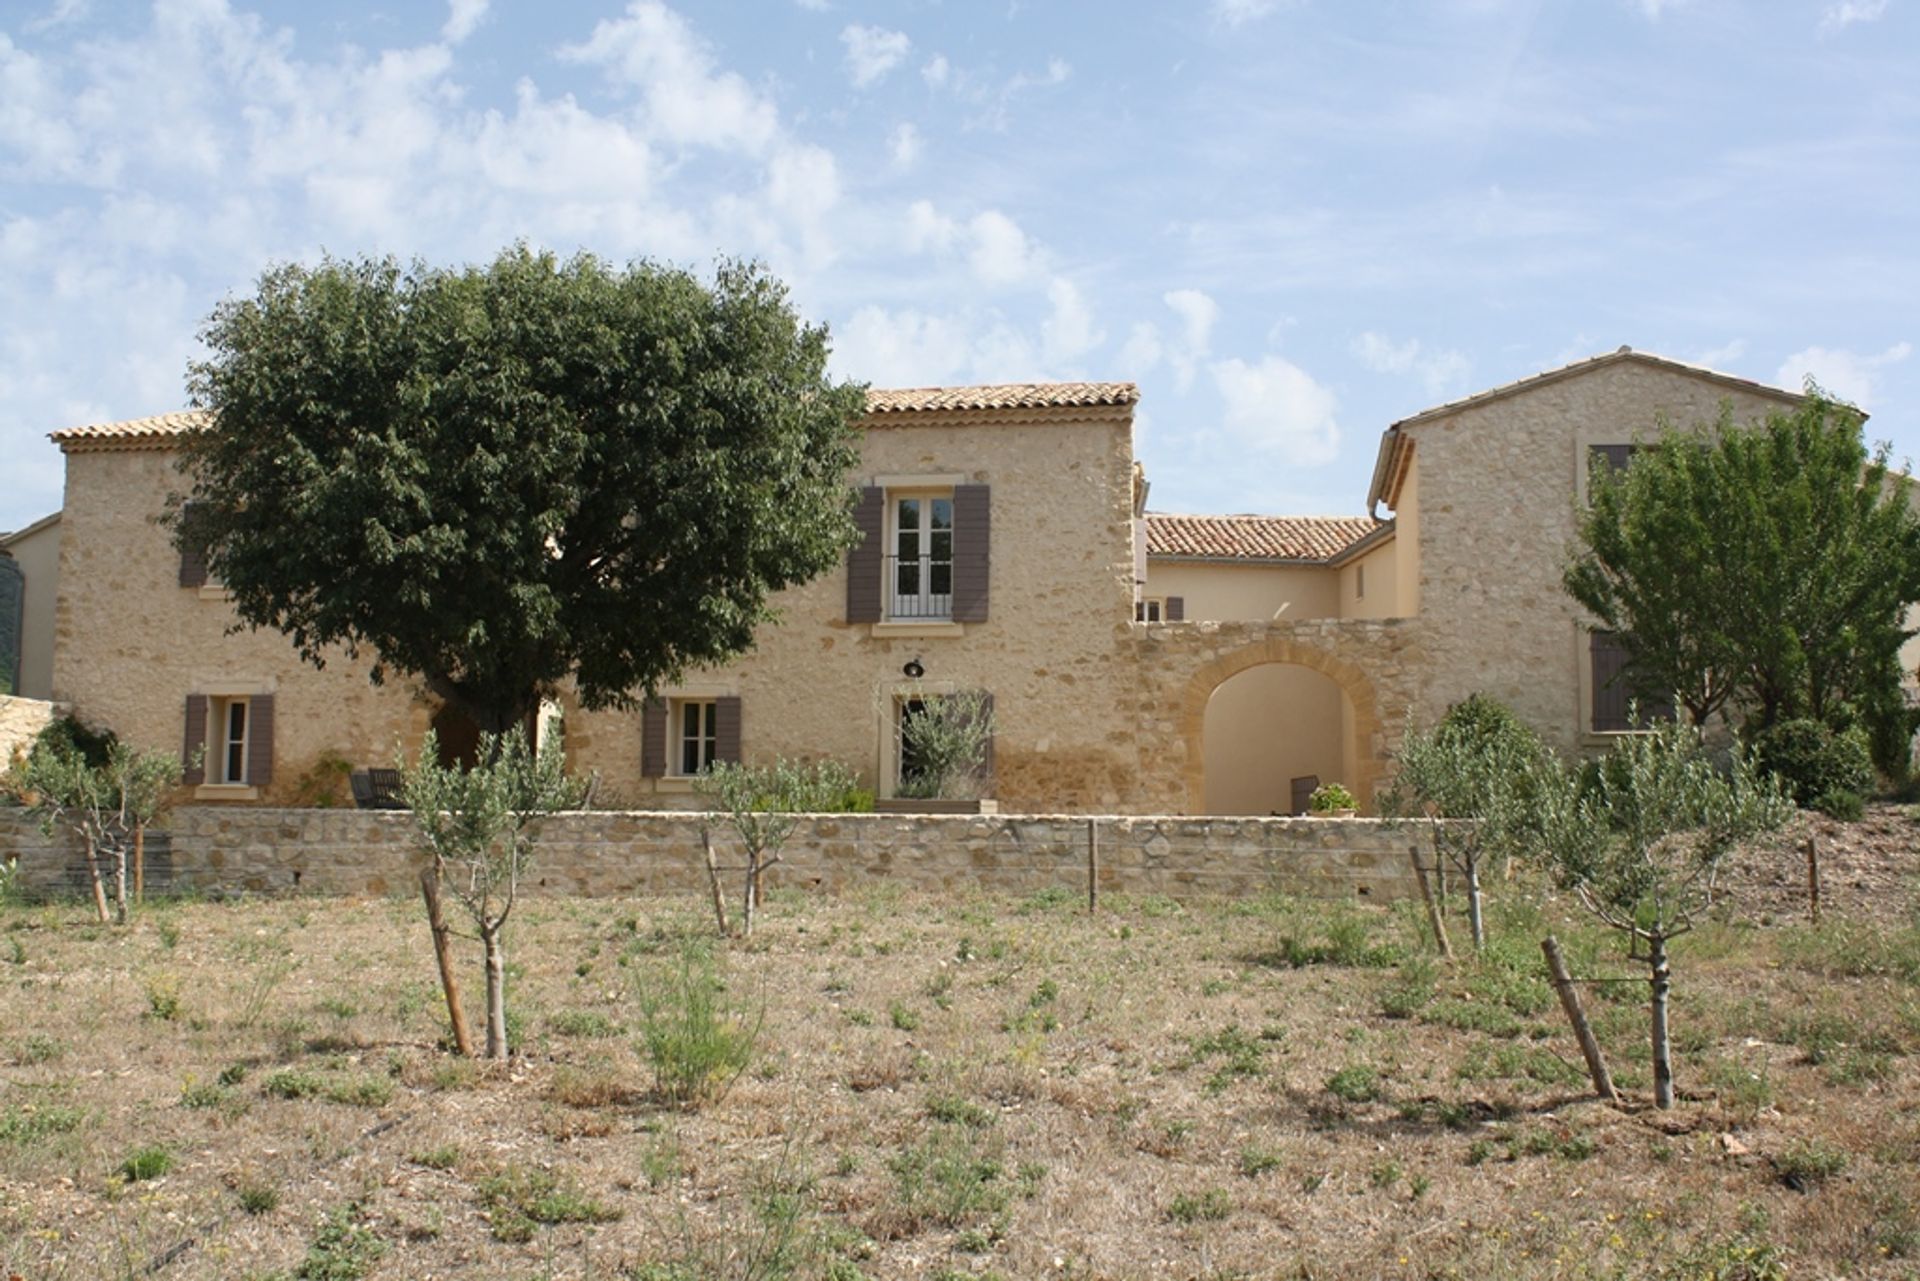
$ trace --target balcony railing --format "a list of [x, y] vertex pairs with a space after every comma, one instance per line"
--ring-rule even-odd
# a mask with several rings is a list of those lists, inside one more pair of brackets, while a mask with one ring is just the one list
[[886, 556], [884, 560], [884, 593], [888, 618], [893, 620], [924, 619], [945, 620], [951, 618], [953, 566], [950, 559], [936, 559], [930, 556], [912, 557]]

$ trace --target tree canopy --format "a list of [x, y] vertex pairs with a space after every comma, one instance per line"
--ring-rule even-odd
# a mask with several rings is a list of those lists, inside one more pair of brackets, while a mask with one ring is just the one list
[[1870, 454], [1863, 442], [1859, 412], [1811, 388], [1799, 406], [1750, 427], [1736, 424], [1725, 406], [1717, 422], [1684, 430], [1664, 425], [1656, 441], [1643, 443], [1625, 470], [1596, 466], [1564, 585], [1606, 626], [1623, 634], [1630, 673], [1639, 689], [1672, 690], [1697, 725], [1724, 709], [1741, 713], [1749, 730], [1766, 729], [1786, 717], [1807, 716], [1837, 727], [1906, 715], [1900, 706], [1898, 650], [1907, 637], [1905, 608], [1920, 598], [1920, 523], [1907, 504], [1904, 479], [1890, 479], [1885, 448]]
[[748, 648], [773, 591], [810, 579], [835, 564], [852, 536], [849, 483], [864, 388], [827, 377], [827, 331], [797, 317], [782, 285], [754, 265], [722, 263], [710, 285], [686, 271], [643, 262], [620, 269], [585, 254], [566, 261], [516, 245], [485, 266], [449, 269], [370, 258], [273, 268], [253, 296], [223, 301], [203, 330], [209, 355], [190, 369], [192, 400], [212, 417], [182, 455], [192, 492], [172, 516], [177, 543], [202, 549], [244, 624], [286, 631], [303, 657], [320, 666], [329, 647], [371, 652], [373, 681], [402, 672], [494, 734], [518, 723], [568, 676], [586, 707], [624, 706], [690, 667], [721, 661]]

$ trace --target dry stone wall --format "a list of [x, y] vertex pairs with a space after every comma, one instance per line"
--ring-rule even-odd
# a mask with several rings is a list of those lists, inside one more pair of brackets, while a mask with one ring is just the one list
[[[1426, 840], [1424, 831], [1366, 819], [1107, 817], [1099, 819], [1099, 885], [1107, 892], [1191, 897], [1281, 892], [1331, 899], [1391, 900], [1414, 893], [1407, 849]], [[774, 876], [776, 884], [838, 893], [882, 881], [926, 891], [1025, 894], [1054, 888], [1082, 894], [1086, 881], [1088, 819], [1053, 815], [935, 816], [836, 814], [803, 817]], [[410, 892], [419, 866], [411, 818], [405, 813], [194, 806], [174, 812], [165, 846], [171, 888], [209, 892], [381, 894]], [[585, 812], [548, 819], [529, 886], [535, 892], [591, 895], [696, 892], [705, 886], [700, 830], [709, 825], [722, 864], [738, 862], [725, 821], [710, 815], [658, 812]], [[75, 886], [80, 854], [69, 840], [45, 837], [25, 813], [0, 811], [0, 861], [17, 860], [22, 885], [37, 893], [65, 892]]]

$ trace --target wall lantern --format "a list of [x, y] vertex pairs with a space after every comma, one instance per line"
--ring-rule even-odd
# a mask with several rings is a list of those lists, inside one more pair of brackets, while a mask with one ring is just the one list
[[910, 679], [918, 680], [925, 675], [925, 669], [919, 658], [915, 657], [907, 662], [902, 669], [904, 675]]

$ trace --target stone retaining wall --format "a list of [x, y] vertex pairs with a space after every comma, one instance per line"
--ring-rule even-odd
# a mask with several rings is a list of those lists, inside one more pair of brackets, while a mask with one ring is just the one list
[[[1407, 858], [1408, 845], [1425, 842], [1425, 832], [1369, 819], [1103, 817], [1099, 819], [1100, 883], [1105, 892], [1186, 896], [1251, 894], [1270, 889], [1314, 897], [1388, 900], [1416, 892]], [[838, 814], [801, 817], [773, 883], [838, 892], [883, 879], [916, 889], [950, 892], [1030, 893], [1053, 887], [1084, 893], [1089, 819], [1063, 816], [920, 816]], [[417, 862], [411, 818], [403, 813], [196, 806], [177, 810], [170, 818], [167, 877], [174, 889], [378, 894], [411, 892]], [[654, 812], [584, 812], [548, 819], [530, 885], [535, 892], [595, 895], [696, 891], [706, 884], [699, 833], [709, 823], [722, 866], [740, 863], [729, 827], [712, 815]], [[46, 838], [24, 813], [0, 811], [0, 861], [17, 858], [23, 886], [34, 893], [71, 889], [80, 854], [70, 841]]]

